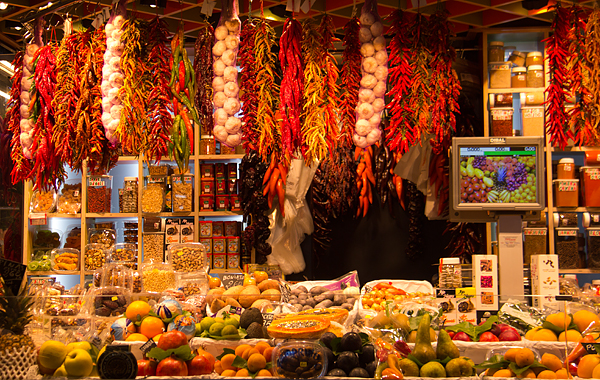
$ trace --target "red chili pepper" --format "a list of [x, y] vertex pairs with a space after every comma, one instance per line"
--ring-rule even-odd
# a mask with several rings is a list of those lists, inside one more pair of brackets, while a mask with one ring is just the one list
[[182, 110], [180, 114], [181, 115], [185, 125], [187, 131], [188, 139], [190, 143], [190, 151], [192, 155], [194, 152], [194, 134], [192, 126], [187, 112], [183, 109]]
[[176, 91], [179, 93], [185, 85], [185, 65], [182, 59], [179, 64], [179, 91]]

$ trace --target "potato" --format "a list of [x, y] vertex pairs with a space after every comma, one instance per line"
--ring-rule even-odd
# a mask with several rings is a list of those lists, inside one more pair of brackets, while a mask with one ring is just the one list
[[328, 291], [328, 289], [324, 287], [320, 286], [315, 286], [317, 287], [313, 287], [310, 291], [311, 295], [316, 296], [314, 295], [319, 295]]
[[235, 286], [228, 289], [223, 293], [223, 297], [231, 297], [237, 300], [239, 299], [240, 294], [244, 288], [243, 286]]
[[294, 305], [293, 305], [292, 309], [296, 311], [294, 312], [298, 312], [302, 311], [303, 307], [302, 305], [298, 304]]
[[305, 304], [310, 306], [313, 307], [316, 305], [316, 302], [314, 298], [313, 297], [309, 297], [309, 298], [305, 300]]
[[312, 307], [308, 305], [304, 305], [306, 306], [303, 306], [301, 311], [304, 311], [312, 309]]
[[299, 301], [296, 299], [290, 299], [289, 304], [294, 305], [299, 304]]
[[261, 293], [259, 289], [256, 285], [250, 285], [243, 288], [238, 299], [239, 303], [245, 308], [249, 307], [257, 300], [261, 297]]
[[261, 293], [262, 292], [268, 289], [274, 289], [278, 290], [280, 289], [278, 281], [271, 279], [270, 279], [262, 281], [258, 286], [258, 287]]
[[345, 303], [348, 303], [354, 305], [354, 304], [356, 301], [356, 299], [352, 297], [348, 298], [347, 298]]
[[316, 303], [320, 303], [327, 299], [323, 294], [319, 295], [318, 295], [314, 297], [314, 299]]
[[298, 292], [302, 293], [308, 293], [308, 289], [305, 286], [301, 285], [299, 286], [294, 290], [300, 291]]
[[347, 303], [343, 303], [341, 306], [341, 308], [345, 309], [349, 311], [351, 311], [353, 308], [353, 304]]
[[328, 308], [333, 306], [333, 302], [331, 300], [327, 299], [325, 299], [325, 300], [319, 303], [313, 308], [318, 309], [324, 308], [322, 309]]
[[338, 293], [334, 295], [333, 300], [334, 305], [341, 305], [346, 302], [346, 296], [342, 293]]
[[298, 297], [299, 300], [306, 300], [310, 297], [306, 294], [300, 294]]
[[292, 296], [293, 295], [298, 296], [304, 293], [301, 289], [297, 288], [293, 289], [291, 291]]
[[321, 295], [327, 299], [328, 299], [333, 301], [335, 294], [333, 291], [327, 291], [321, 294]]

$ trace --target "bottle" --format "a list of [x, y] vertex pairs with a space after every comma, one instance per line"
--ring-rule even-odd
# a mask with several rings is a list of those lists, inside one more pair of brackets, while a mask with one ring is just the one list
[[440, 258], [439, 271], [440, 272], [439, 279], [439, 288], [447, 289], [452, 288], [458, 288], [462, 286], [462, 274], [460, 262], [460, 258]]

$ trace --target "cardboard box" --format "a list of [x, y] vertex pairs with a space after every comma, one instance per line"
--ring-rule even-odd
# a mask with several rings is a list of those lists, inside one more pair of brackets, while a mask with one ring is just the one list
[[180, 223], [179, 219], [167, 218], [165, 224], [165, 243], [167, 247], [172, 244], [180, 243]]
[[543, 307], [544, 305], [555, 301], [555, 296], [559, 294], [559, 274], [558, 255], [531, 255], [531, 265], [530, 269], [531, 273], [531, 279], [533, 299], [533, 307]]
[[477, 321], [476, 294], [476, 289], [473, 287], [468, 287], [464, 288], [456, 288], [456, 299], [457, 319], [458, 323], [466, 321], [476, 325]]
[[181, 243], [189, 243], [194, 242], [194, 224], [193, 220], [182, 219], [180, 223], [180, 235], [181, 233], [180, 239]]
[[498, 265], [497, 256], [493, 255], [472, 255], [472, 261], [473, 285], [475, 288], [475, 305], [477, 310], [482, 311], [495, 311], [499, 309], [498, 294]]
[[457, 309], [456, 305], [455, 289], [436, 289], [436, 304], [443, 312], [442, 316], [440, 317], [440, 321], [446, 326], [450, 326], [454, 325], [458, 323], [457, 318]]

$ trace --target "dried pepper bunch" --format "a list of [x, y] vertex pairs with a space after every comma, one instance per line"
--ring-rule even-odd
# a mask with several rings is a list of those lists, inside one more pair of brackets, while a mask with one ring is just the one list
[[172, 62], [169, 62], [172, 58], [168, 43], [169, 31], [166, 22], [157, 17], [148, 24], [148, 44], [146, 48], [148, 53], [147, 60], [149, 94], [146, 119], [148, 123], [146, 130], [148, 134], [145, 155], [148, 162], [153, 160], [158, 163], [162, 157], [168, 155], [169, 134], [173, 123], [172, 113], [173, 109], [169, 83]]
[[373, 146], [369, 146], [364, 149], [356, 146], [354, 159], [358, 164], [356, 170], [356, 185], [359, 192], [358, 205], [356, 216], [357, 218], [361, 216], [365, 217], [371, 204], [373, 203], [373, 187], [376, 183], [373, 171]]
[[255, 47], [256, 20], [248, 18], [242, 24], [240, 36], [240, 44], [238, 54], [241, 69], [240, 92], [240, 100], [242, 104], [243, 115], [242, 118], [242, 137], [244, 149], [247, 153], [251, 150], [258, 150], [258, 132], [256, 127], [257, 121], [257, 111], [258, 101], [255, 83], [256, 71], [254, 47]]
[[20, 133], [21, 113], [26, 110], [28, 115], [28, 104], [21, 101], [21, 83], [23, 76], [23, 62], [24, 52], [17, 52], [12, 63], [14, 67], [14, 73], [11, 79], [12, 83], [10, 93], [10, 97], [6, 105], [6, 115], [4, 120], [7, 130], [12, 133], [11, 142], [11, 152], [10, 156], [14, 166], [11, 172], [12, 183], [15, 184], [24, 180], [31, 169], [31, 164], [29, 160], [24, 157], [20, 139]]
[[193, 67], [196, 79], [196, 95], [194, 100], [200, 123], [200, 133], [210, 135], [213, 127], [213, 105], [212, 101], [213, 95], [212, 82], [213, 74], [213, 65], [212, 46], [214, 38], [214, 28], [204, 19], [201, 23], [195, 45], [195, 51]]
[[352, 141], [352, 136], [356, 120], [355, 110], [358, 102], [358, 95], [360, 87], [361, 73], [361, 60], [359, 34], [360, 26], [358, 18], [354, 17], [344, 26], [345, 34], [343, 40], [344, 50], [342, 54], [342, 65], [340, 73], [341, 88], [342, 92], [340, 96], [340, 112], [341, 116], [339, 137], [341, 142], [347, 140], [351, 145]]
[[460, 257], [462, 262], [470, 262], [472, 255], [481, 253], [484, 249], [483, 240], [482, 224], [472, 223], [460, 223], [448, 222], [443, 235], [449, 233], [451, 237], [446, 249], [450, 251], [452, 257]]
[[411, 82], [412, 93], [409, 97], [409, 108], [414, 112], [415, 118], [412, 130], [415, 141], [419, 141], [423, 135], [428, 130], [431, 120], [431, 109], [432, 97], [430, 85], [431, 79], [428, 69], [430, 61], [430, 52], [428, 46], [429, 41], [427, 33], [429, 29], [427, 19], [421, 14], [417, 14], [409, 32], [413, 37], [411, 48], [412, 54], [410, 58], [411, 71], [412, 75]]
[[421, 255], [423, 251], [423, 234], [425, 218], [424, 212], [425, 208], [425, 201], [423, 193], [421, 193], [413, 182], [406, 180], [405, 184], [406, 186], [407, 206], [407, 210], [409, 221], [409, 235], [408, 244], [406, 250], [406, 254], [411, 258]]
[[582, 89], [586, 89], [587, 93], [583, 93], [584, 116], [586, 121], [585, 128], [579, 130], [579, 143], [596, 145], [600, 144], [600, 114], [600, 81], [599, 77], [600, 73], [600, 63], [598, 57], [598, 52], [600, 48], [600, 10], [593, 10], [588, 18], [585, 30], [585, 63], [582, 67]]

